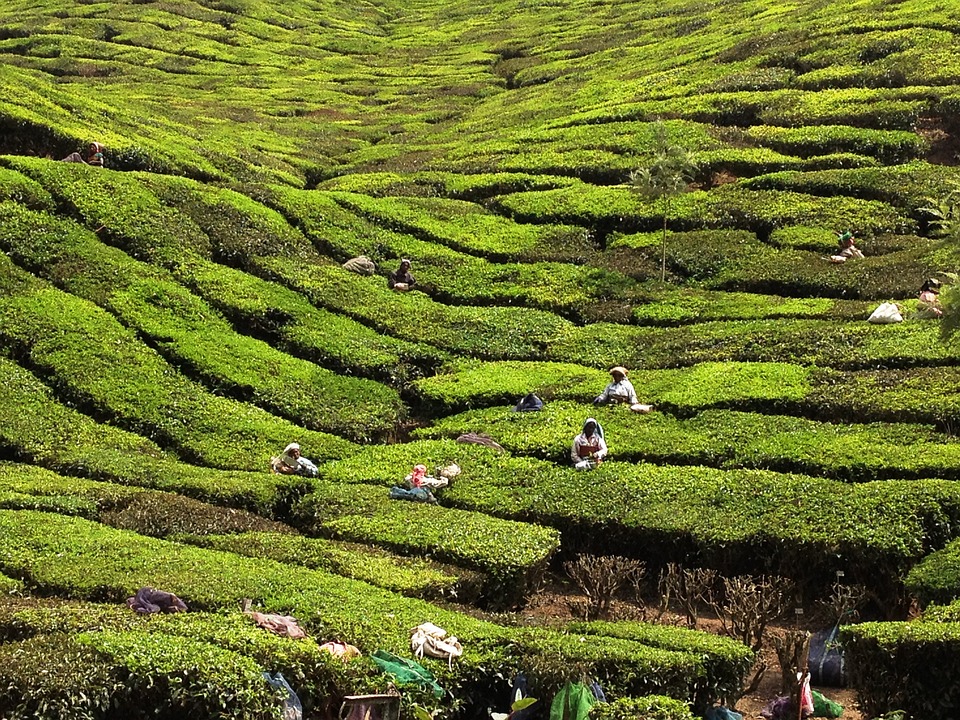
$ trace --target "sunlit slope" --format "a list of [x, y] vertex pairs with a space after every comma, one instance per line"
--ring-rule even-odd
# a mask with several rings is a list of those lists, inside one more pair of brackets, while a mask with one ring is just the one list
[[953, 28], [959, 11], [923, 0], [893, 4], [878, 2], [788, 3], [751, 2], [367, 3], [347, 7], [328, 2], [119, 2], [88, 5], [47, 1], [5, 3], [0, 12], [0, 122], [6, 131], [2, 150], [58, 155], [95, 136], [109, 146], [114, 166], [181, 171], [200, 177], [275, 178], [298, 184], [357, 167], [453, 167], [467, 169], [522, 166], [556, 172], [617, 177], [635, 165], [646, 133], [624, 121], [671, 117], [711, 124], [695, 143], [715, 153], [770, 160], [785, 150], [783, 137], [718, 130], [727, 126], [852, 126], [889, 131], [912, 131], [917, 121], [950, 117], [957, 102], [958, 62]]

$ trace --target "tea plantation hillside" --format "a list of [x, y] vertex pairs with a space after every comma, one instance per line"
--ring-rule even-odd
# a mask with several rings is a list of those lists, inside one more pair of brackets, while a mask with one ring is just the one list
[[[389, 680], [369, 656], [380, 650], [410, 657], [410, 629], [429, 620], [460, 639], [462, 658], [422, 660], [437, 682], [403, 687], [402, 716], [474, 719], [505, 709], [510, 678], [525, 672], [542, 714], [565, 680], [597, 679], [610, 699], [592, 717], [685, 720], [740, 697], [757, 655], [739, 640], [648, 622], [535, 623], [518, 612], [571, 560], [615, 555], [645, 564], [647, 600], [657, 600], [657, 576], [670, 566], [776, 579], [788, 606], [816, 610], [837, 581], [865, 595], [864, 622], [841, 627], [850, 683], [867, 718], [902, 709], [908, 717], [945, 720], [960, 714], [960, 440], [960, 345], [955, 341], [960, 132], [960, 8], [934, 0], [783, 2], [729, 0], [512, 1], [142, 0], [92, 2], [9, 0], [0, 7], [0, 716], [7, 718], [279, 718], [285, 699], [261, 675], [281, 671], [299, 695], [306, 718], [334, 717], [344, 696], [384, 691]], [[462, 469], [433, 505], [389, 498], [415, 464]], [[591, 415], [602, 424], [611, 456], [588, 474], [571, 467], [570, 443]], [[617, 365], [625, 366], [649, 415], [592, 403]], [[123, 604], [144, 585], [176, 593], [191, 612], [139, 616]], [[309, 636], [299, 641], [270, 634], [239, 610], [245, 600], [260, 612], [295, 616]], [[270, 460], [294, 440], [319, 467], [316, 478], [270, 473]], [[671, 195], [653, 193], [643, 179], [670, 152], [688, 161]], [[945, 319], [921, 319], [917, 293], [928, 277], [944, 281]], [[60, 160], [94, 142], [104, 145], [104, 168]], [[412, 262], [413, 291], [391, 291], [386, 280], [404, 257]], [[838, 235], [849, 229], [865, 256], [834, 264]], [[865, 320], [882, 301], [899, 304], [904, 321], [882, 326]], [[364, 656], [346, 664], [321, 647], [331, 639], [353, 643]], [[513, 404], [532, 391], [546, 402], [541, 412], [513, 413]], [[362, 254], [377, 266], [372, 276], [349, 271], [343, 263]]]

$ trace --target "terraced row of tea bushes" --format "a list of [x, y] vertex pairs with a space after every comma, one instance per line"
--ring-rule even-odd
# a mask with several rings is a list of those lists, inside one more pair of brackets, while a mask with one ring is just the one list
[[783, 472], [795, 472], [860, 483], [881, 479], [960, 478], [960, 443], [927, 425], [878, 423], [849, 425], [824, 423], [793, 417], [709, 409], [687, 420], [658, 412], [640, 417], [622, 408], [591, 408], [565, 401], [554, 401], [538, 413], [515, 413], [503, 406], [470, 411], [440, 420], [432, 428], [420, 429], [413, 436], [424, 439], [454, 438], [463, 433], [482, 431], [492, 436], [512, 454], [533, 456], [566, 465], [570, 464], [570, 447], [588, 415], [597, 419], [603, 427], [611, 458], [622, 461], [685, 465], [693, 464], [724, 468], [758, 468]]
[[[118, 602], [144, 583], [176, 592], [191, 609], [208, 611], [234, 607], [244, 598], [250, 598], [270, 612], [290, 612], [312, 636], [347, 640], [368, 653], [379, 647], [405, 655], [409, 644], [409, 629], [429, 618], [462, 641], [465, 655], [452, 667], [434, 659], [423, 661], [455, 697], [467, 700], [472, 692], [495, 684], [490, 675], [521, 669], [533, 672], [541, 687], [557, 687], [573, 668], [597, 679], [613, 696], [658, 693], [689, 701], [697, 697], [718, 698], [718, 691], [697, 692], [705, 687], [706, 670], [702, 652], [678, 652], [652, 648], [630, 640], [606, 638], [602, 644], [584, 644], [576, 637], [537, 628], [508, 629], [320, 571], [300, 568], [213, 551], [191, 548], [111, 529], [85, 521], [40, 513], [0, 511], [0, 571], [26, 580], [32, 586], [71, 598]], [[731, 644], [725, 654], [735, 658], [742, 650]], [[724, 677], [723, 687], [739, 680]], [[72, 538], [69, 547], [62, 544], [62, 537]]]
[[[268, 558], [294, 565], [319, 568], [412, 597], [447, 598], [467, 603], [477, 600], [485, 578], [480, 573], [413, 557], [405, 557], [375, 548], [323, 539], [296, 536], [291, 528], [243, 511], [218, 507], [177, 495], [64, 476], [35, 466], [0, 463], [0, 507], [17, 510], [39, 510], [83, 517], [120, 529], [250, 556]], [[406, 551], [417, 552], [424, 550], [422, 544]]]
[[[535, 590], [551, 558], [560, 546], [560, 534], [552, 528], [490, 517], [480, 512], [466, 512], [460, 509], [390, 499], [386, 489], [356, 484], [317, 481], [311, 491], [299, 500], [291, 510], [291, 522], [306, 534], [377, 545], [399, 553], [421, 555], [480, 571], [485, 575], [481, 596], [484, 604], [498, 608], [508, 608], [521, 603]], [[399, 484], [410, 466], [394, 466], [395, 476], [393, 484]]]
[[101, 513], [117, 506], [123, 506], [136, 496], [147, 491], [142, 489], [76, 478], [68, 478], [39, 467], [21, 464], [0, 463], [0, 505], [6, 509], [33, 509], [97, 519]]
[[[960, 403], [956, 398], [960, 380], [953, 366], [888, 370], [838, 371], [777, 362], [707, 362], [674, 369], [633, 370], [630, 376], [640, 400], [684, 417], [716, 407], [758, 411], [768, 414], [808, 415], [818, 420], [835, 419], [845, 423], [853, 416], [864, 422], [916, 422], [949, 426], [960, 416]], [[535, 362], [484, 362], [463, 360], [448, 364], [440, 374], [416, 381], [415, 388], [421, 407], [441, 416], [467, 409], [514, 404], [527, 393], [534, 392], [546, 401], [565, 400], [583, 403], [583, 412], [593, 411], [589, 404], [610, 381], [607, 372], [573, 363]]]
[[554, 314], [534, 309], [501, 307], [448, 306], [418, 292], [400, 294], [389, 290], [381, 278], [359, 276], [334, 265], [308, 265], [309, 272], [290, 267], [281, 259], [264, 258], [260, 263], [264, 269], [320, 306], [349, 315], [383, 332], [399, 337], [414, 337], [446, 351], [488, 359], [521, 359], [541, 356], [558, 336], [573, 331], [573, 324]]
[[668, 368], [707, 362], [773, 362], [855, 369], [875, 367], [902, 368], [956, 363], [957, 351], [940, 341], [940, 325], [936, 321], [909, 319], [896, 325], [879, 326], [868, 323], [865, 316], [863, 322], [839, 322], [811, 319], [768, 319], [747, 321], [713, 322], [671, 328], [633, 327], [609, 323], [595, 323], [558, 336], [541, 357], [545, 359], [601, 367], [620, 365], [627, 367]]
[[379, 265], [381, 276], [393, 270], [402, 258], [411, 258], [419, 288], [438, 300], [460, 304], [516, 304], [548, 310], [579, 318], [591, 311], [598, 299], [629, 289], [633, 282], [622, 275], [597, 268], [557, 262], [519, 263], [495, 263], [448, 247], [384, 229], [340, 206], [329, 194], [276, 188], [274, 202], [323, 252], [342, 260], [364, 254]]
[[638, 290], [635, 304], [630, 307], [630, 318], [635, 324], [665, 326], [700, 322], [781, 318], [835, 319], [839, 320], [860, 319], [872, 312], [874, 303], [823, 298], [793, 298], [774, 295], [706, 290], [686, 287], [667, 289], [659, 289], [652, 287]]
[[960, 534], [960, 491], [953, 482], [932, 480], [893, 481], [850, 484], [817, 478], [755, 470], [722, 470], [697, 466], [660, 466], [609, 461], [590, 473], [588, 490], [583, 472], [532, 458], [513, 457], [492, 451], [469, 453], [453, 440], [417, 441], [403, 446], [371, 447], [323, 468], [326, 479], [389, 486], [394, 480], [385, 468], [422, 462], [430, 467], [456, 457], [464, 471], [442, 495], [443, 504], [499, 516], [540, 523], [562, 531], [564, 553], [625, 554], [643, 559], [655, 567], [668, 561], [712, 567], [725, 574], [770, 573], [792, 577], [814, 594], [841, 568], [852, 581], [870, 587], [887, 607], [898, 607], [902, 576], [922, 557]]
[[266, 467], [272, 455], [295, 438], [314, 448], [318, 461], [350, 451], [352, 443], [329, 434], [308, 430], [242, 403], [214, 395], [200, 385], [185, 378], [109, 314], [89, 302], [63, 292], [17, 269], [6, 255], [0, 256], [0, 307], [6, 318], [0, 332], [7, 353], [27, 362], [50, 379], [64, 396], [166, 446], [171, 446], [185, 456], [211, 466], [234, 469], [260, 469]]
[[954, 714], [960, 702], [960, 692], [952, 670], [960, 658], [960, 623], [911, 621], [892, 623], [866, 623], [842, 627], [840, 636], [851, 685], [857, 689], [858, 704], [862, 711], [871, 716], [878, 716], [893, 707], [902, 711], [909, 717], [949, 718]]
[[[574, 400], [589, 404], [610, 381], [609, 372], [568, 363], [540, 362], [484, 362], [462, 360], [448, 364], [443, 372], [415, 383], [418, 394], [424, 403], [443, 414], [460, 409], [514, 403], [528, 392], [535, 392], [545, 400]], [[679, 369], [633, 370], [629, 378], [644, 401], [687, 413], [695, 412], [711, 406], [736, 405], [788, 406], [802, 400], [810, 390], [811, 369], [783, 363], [705, 363]]]
[[[758, 325], [702, 325], [694, 333], [682, 332], [674, 343], [674, 331], [655, 336], [668, 347], [660, 358], [651, 355], [651, 334], [633, 329], [595, 326], [572, 332], [570, 326], [549, 315], [515, 309], [450, 308], [429, 301], [421, 295], [399, 297], [382, 287], [382, 282], [356, 276], [332, 267], [317, 269], [317, 277], [305, 277], [303, 270], [284, 260], [262, 261], [263, 272], [282, 274], [295, 287], [303, 289], [309, 284], [311, 299], [399, 337], [409, 337], [409, 327], [421, 327], [420, 337], [440, 347], [467, 353], [481, 346], [486, 348], [484, 356], [517, 357], [543, 356], [543, 349], [550, 345], [552, 358], [609, 366], [616, 363], [661, 365], [687, 364], [701, 360], [752, 359], [813, 361], [820, 364], [861, 363], [895, 359], [899, 362], [916, 362], [918, 358], [934, 359], [945, 351], [935, 342], [905, 343], [900, 335], [906, 328], [858, 329], [858, 333], [883, 332], [885, 336], [898, 335], [885, 353], [865, 359], [836, 358], [835, 352], [849, 353], [857, 343], [836, 325], [804, 326], [779, 322], [764, 327], [763, 332], [777, 334], [777, 342], [757, 343]], [[130, 193], [145, 210], [126, 214], [125, 227], [144, 228], [125, 241], [133, 254], [147, 253], [153, 262], [177, 262], [183, 258], [185, 245], [209, 256], [212, 252], [202, 231], [184, 234], [184, 227], [198, 227], [188, 217], [174, 210], [164, 211], [156, 197], [130, 182], [117, 188]], [[93, 202], [86, 223], [107, 222], [118, 228], [117, 214]], [[540, 337], [519, 346], [506, 340], [517, 327], [540, 329]], [[57, 163], [26, 163], [34, 173], [44, 172], [57, 177], [64, 187], [69, 184], [62, 174], [45, 168]], [[482, 319], [483, 325], [461, 338], [464, 323], [477, 324]], [[118, 183], [117, 173], [87, 173], [100, 177], [111, 175], [111, 183]], [[710, 346], [710, 353], [698, 355], [694, 352], [698, 345]], [[86, 192], [72, 196], [76, 200], [101, 193]], [[220, 277], [210, 283], [221, 287], [225, 279]], [[729, 347], [743, 342], [743, 348]], [[738, 336], [746, 330], [748, 337]]]
[[174, 538], [178, 541], [255, 558], [267, 558], [283, 563], [324, 570], [334, 574], [362, 581], [405, 596], [436, 600], [443, 599], [469, 604], [475, 603], [480, 595], [484, 579], [482, 573], [440, 563], [420, 557], [403, 557], [378, 548], [358, 544], [276, 533], [257, 532], [226, 535], [179, 535]]
[[[635, 137], [640, 133], [627, 133], [610, 140], [606, 138], [608, 127], [645, 125], [649, 128], [653, 123], [629, 123], [604, 122], [587, 126], [577, 125], [546, 129], [514, 131], [509, 139], [504, 137], [512, 132], [508, 128], [493, 141], [479, 142], [449, 150], [442, 161], [433, 165], [444, 170], [465, 173], [506, 173], [556, 175], [567, 176], [602, 185], [622, 184], [644, 159], [650, 147], [649, 137], [640, 140]], [[690, 142], [688, 133], [680, 133], [678, 138], [671, 136], [672, 142], [683, 142], [697, 166], [696, 180], [707, 183], [715, 173], [733, 173], [739, 176], [750, 176], [783, 170], [815, 169], [869, 166], [878, 164], [874, 158], [864, 154], [835, 152], [804, 158], [763, 147], [724, 146], [712, 138], [704, 143]], [[544, 133], [590, 133], [599, 136], [592, 141], [584, 138], [542, 137]], [[675, 130], [679, 122], [666, 121], [671, 130]], [[687, 126], [702, 124], [687, 122]], [[696, 118], [705, 122], [708, 118]]]
[[[728, 184], [708, 192], [696, 191], [675, 198], [669, 224], [674, 229], [737, 228], [765, 236], [778, 226], [807, 225], [834, 228], [856, 227], [861, 233], [902, 232], [912, 229], [912, 222], [902, 217], [893, 207], [881, 202], [842, 197], [818, 197], [798, 192], [750, 190], [736, 184]], [[549, 222], [575, 224], [625, 232], [653, 231], [662, 225], [662, 216], [653, 201], [645, 201], [626, 188], [603, 188], [581, 184], [557, 190], [516, 193], [497, 199], [497, 208], [520, 222]]]
[[960, 598], [960, 542], [955, 541], [925, 557], [922, 561], [912, 568], [905, 582], [906, 587], [922, 605], [934, 604], [949, 605]]
[[[708, 289], [761, 293], [799, 297], [884, 299], [910, 297], [916, 294], [924, 279], [936, 273], [945, 265], [942, 244], [920, 241], [906, 250], [839, 265], [829, 262], [827, 256], [835, 251], [836, 245], [823, 254], [788, 248], [773, 248], [761, 242], [751, 232], [728, 230], [683, 233], [668, 237], [667, 260], [672, 276], [686, 282], [697, 283]], [[612, 246], [615, 255], [608, 261], [614, 268], [626, 268], [636, 264], [643, 276], [648, 276], [647, 268], [661, 256], [660, 243], [652, 244], [650, 234], [617, 237]]]
[[[101, 424], [56, 404], [44, 387], [26, 372], [13, 365], [14, 372], [5, 374], [0, 395], [1, 416], [12, 420], [0, 426], [0, 443], [39, 463], [69, 472], [78, 471], [128, 484], [157, 487], [227, 506], [255, 509], [268, 516], [286, 518], [295, 499], [309, 493], [297, 506], [292, 517], [309, 531], [389, 547], [405, 554], [431, 554], [459, 565], [481, 569], [490, 576], [485, 588], [488, 601], [497, 601], [502, 594], [509, 604], [522, 598], [560, 542], [555, 531], [464, 512], [389, 500], [386, 491], [356, 486], [345, 487], [266, 473], [243, 473], [206, 470], [175, 462], [146, 440]], [[276, 529], [271, 522], [242, 523], [237, 511], [224, 512], [176, 495], [146, 496], [140, 502], [129, 500], [125, 509], [100, 517], [111, 524], [158, 536], [176, 533], [214, 533]], [[37, 506], [94, 516], [96, 507], [86, 496], [74, 497], [61, 491], [46, 498], [16, 496], [8, 502], [16, 507]], [[492, 540], [523, 550], [507, 559], [499, 546], [491, 546]], [[396, 483], [407, 473], [407, 466], [396, 466]]]
[[[331, 367], [381, 379], [403, 378], [427, 370], [438, 362], [442, 354], [427, 346], [383, 336], [351, 319], [312, 306], [302, 296], [232, 268], [210, 262], [214, 250], [209, 237], [180, 206], [194, 206], [205, 186], [187, 179], [131, 173], [72, 173], [66, 164], [25, 158], [7, 158], [5, 162], [36, 179], [57, 196], [57, 201], [75, 212], [86, 226], [135, 257], [169, 268], [180, 283], [184, 284], [242, 328], [248, 328], [296, 354]], [[242, 238], [245, 228], [242, 221], [233, 234]], [[48, 194], [38, 183], [33, 189], [38, 195]], [[218, 190], [221, 199], [232, 195]], [[291, 229], [284, 235], [289, 246]], [[300, 246], [299, 253], [310, 251]], [[225, 213], [210, 211], [218, 217]]]
[[146, 438], [96, 420], [60, 403], [47, 386], [26, 370], [0, 356], [0, 445], [7, 453], [55, 471], [173, 492], [218, 505], [252, 510], [268, 517], [274, 517], [292, 496], [303, 490], [303, 479], [296, 477], [260, 472], [221, 471], [184, 464]]
[[[492, 587], [482, 572], [437, 565], [429, 561], [397, 555], [384, 550], [321, 539], [300, 537], [288, 526], [239, 509], [219, 507], [173, 493], [160, 492], [110, 483], [63, 476], [36, 466], [0, 462], [0, 506], [9, 509], [31, 509], [85, 517], [110, 526], [154, 537], [171, 538], [257, 557], [272, 557], [278, 561], [324, 569], [414, 597], [451, 597], [467, 603]], [[402, 530], [393, 531], [389, 544], [408, 554], [439, 552], [457, 563], [487, 569], [491, 562], [499, 575], [535, 576], [557, 545], [556, 534], [519, 524], [452, 510], [439, 510], [423, 523], [434, 528], [411, 543], [403, 543]], [[528, 552], [510, 561], [492, 557], [488, 551], [464, 537], [459, 544], [450, 539], [456, 532], [450, 529], [473, 523], [479, 537], [485, 530], [506, 543], [526, 548]], [[356, 486], [340, 491], [341, 507], [332, 504], [326, 521], [333, 523], [345, 506], [364, 507], [373, 512], [379, 498], [370, 489]], [[381, 528], [402, 525], [400, 518], [411, 506], [397, 503], [377, 511], [386, 518]], [[377, 533], [364, 533], [360, 528], [355, 535], [365, 542], [378, 543]], [[529, 587], [519, 583], [511, 589], [515, 602]], [[545, 557], [536, 556], [536, 544]]]
[[522, 191], [554, 189], [576, 183], [574, 179], [555, 176], [519, 173], [484, 173], [467, 175], [455, 173], [431, 171], [405, 173], [371, 172], [356, 172], [325, 180], [316, 186], [315, 190], [355, 193], [375, 197], [393, 196], [410, 197], [447, 197], [478, 202], [493, 196]]
[[0, 698], [0, 711], [18, 717], [50, 718], [71, 716], [79, 712], [99, 715], [107, 710], [129, 717], [141, 717], [143, 712], [156, 708], [185, 717], [216, 717], [258, 720], [276, 717], [282, 706], [281, 697], [264, 681], [261, 668], [249, 657], [189, 638], [133, 631], [118, 633], [106, 630], [96, 630], [68, 636], [51, 635], [0, 645], [0, 676], [4, 689]]
[[[708, 686], [718, 687], [727, 679], [745, 675], [749, 669], [753, 659], [750, 654], [726, 637], [677, 628], [669, 628], [659, 624], [636, 622], [615, 622], [596, 621], [570, 623], [567, 627], [568, 631], [589, 636], [617, 637], [632, 640], [663, 649], [687, 651], [695, 647], [701, 648], [707, 661]], [[722, 697], [732, 701], [741, 693], [743, 687], [729, 686], [722, 689]]]
[[956, 170], [950, 167], [916, 161], [891, 167], [811, 172], [784, 172], [770, 174], [746, 180], [742, 183], [745, 187], [760, 190], [781, 190], [826, 196], [843, 195], [881, 201], [899, 209], [907, 216], [922, 220], [925, 216], [919, 208], [930, 206], [930, 198], [940, 197], [943, 193], [945, 184], [957, 177]]
[[808, 157], [834, 153], [853, 153], [874, 157], [885, 165], [897, 165], [921, 158], [929, 151], [930, 142], [914, 132], [902, 130], [876, 130], [862, 127], [817, 125], [801, 127], [780, 127], [769, 125], [756, 125], [744, 130], [744, 136], [755, 143], [787, 154]]
[[[61, 637], [60, 644], [69, 646], [75, 634], [103, 631], [130, 637], [155, 639], [164, 651], [175, 639], [188, 639], [192, 643], [210, 644], [231, 653], [245, 665], [253, 662], [269, 673], [281, 672], [296, 690], [306, 713], [319, 712], [333, 700], [331, 691], [347, 688], [375, 690], [381, 681], [365, 663], [346, 664], [319, 648], [318, 640], [308, 637], [294, 642], [257, 628], [251, 619], [238, 612], [195, 612], [141, 616], [131, 612], [125, 606], [62, 601], [54, 604], [7, 603], [0, 610], [0, 637], [22, 652], [28, 648], [35, 649], [28, 658], [12, 665], [5, 664], [4, 669], [16, 689], [31, 685], [30, 671], [36, 671], [36, 663], [57, 650], [56, 635]], [[52, 677], [38, 695], [58, 694], [54, 682], [71, 672], [61, 663], [51, 663]], [[92, 656], [94, 668], [100, 666], [104, 659]], [[152, 656], [148, 644], [140, 649], [148, 658]], [[84, 687], [71, 689], [75, 691], [94, 690]], [[229, 705], [218, 710], [231, 710]]]
[[208, 386], [246, 402], [251, 402], [310, 429], [327, 431], [361, 441], [386, 435], [403, 416], [403, 408], [398, 393], [372, 381], [340, 376], [313, 364], [293, 358], [263, 342], [238, 334], [211, 307], [178, 284], [166, 273], [101, 243], [93, 234], [68, 221], [58, 220], [8, 204], [0, 204], [0, 247], [11, 254], [14, 260], [67, 292], [98, 304], [147, 339], [168, 361], [198, 377]]
[[383, 226], [497, 262], [520, 261], [532, 262], [556, 260], [565, 261], [591, 254], [592, 249], [582, 228], [578, 226], [536, 225], [519, 224], [488, 211], [475, 203], [445, 198], [375, 198], [355, 193], [334, 193], [334, 199], [351, 210]]
[[188, 259], [176, 269], [176, 277], [238, 326], [262, 336], [287, 353], [325, 365], [343, 373], [354, 373], [402, 387], [407, 380], [429, 373], [447, 356], [440, 350], [421, 342], [395, 338], [378, 332], [347, 316], [314, 306], [300, 294], [280, 285], [232, 268], [201, 259]]

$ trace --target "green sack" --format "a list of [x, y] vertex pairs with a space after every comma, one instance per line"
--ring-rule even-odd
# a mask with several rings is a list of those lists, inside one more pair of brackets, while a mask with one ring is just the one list
[[839, 718], [843, 714], [844, 708], [841, 704], [834, 702], [814, 689], [812, 692], [814, 707], [813, 717]]
[[561, 690], [554, 698], [550, 710], [550, 720], [588, 720], [590, 709], [597, 701], [591, 690], [583, 684], [574, 684], [567, 681]]
[[431, 672], [415, 661], [397, 656], [385, 650], [379, 649], [371, 656], [373, 660], [384, 672], [392, 676], [398, 686], [415, 685], [431, 690], [437, 699], [443, 697], [444, 691], [437, 682], [435, 677]]

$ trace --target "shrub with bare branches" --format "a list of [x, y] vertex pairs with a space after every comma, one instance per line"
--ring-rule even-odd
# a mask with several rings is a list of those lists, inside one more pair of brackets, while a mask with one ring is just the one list
[[599, 556], [586, 554], [578, 556], [575, 560], [564, 563], [564, 570], [586, 596], [586, 602], [579, 609], [587, 621], [608, 616], [611, 604], [616, 594], [625, 583], [632, 583], [638, 585], [645, 572], [645, 565], [638, 560], [617, 556]]
[[669, 563], [661, 572], [659, 584], [661, 598], [658, 618], [662, 616], [669, 606], [671, 599], [675, 599], [683, 609], [688, 627], [696, 629], [701, 606], [708, 601], [717, 577], [716, 571], [703, 568], [684, 568], [675, 563]]

